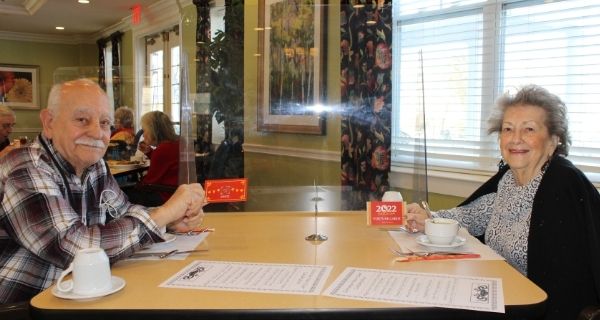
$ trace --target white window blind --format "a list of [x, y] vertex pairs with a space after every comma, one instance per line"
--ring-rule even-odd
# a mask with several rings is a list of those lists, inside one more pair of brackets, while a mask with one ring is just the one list
[[470, 171], [495, 172], [500, 155], [496, 136], [487, 135], [487, 120], [495, 99], [500, 93], [532, 83], [543, 86], [563, 99], [569, 111], [569, 121], [573, 142], [569, 158], [588, 174], [593, 181], [600, 183], [600, 151], [597, 124], [600, 119], [600, 107], [594, 107], [600, 96], [600, 2], [590, 0], [548, 1], [402, 0], [394, 3], [394, 57], [392, 159], [396, 165], [411, 165], [422, 138], [426, 137], [429, 166], [444, 171]]

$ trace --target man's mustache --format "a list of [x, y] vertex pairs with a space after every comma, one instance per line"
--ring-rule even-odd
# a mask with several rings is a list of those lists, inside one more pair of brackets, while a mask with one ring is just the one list
[[85, 138], [81, 137], [83, 138], [78, 138], [75, 142], [76, 145], [82, 145], [99, 148], [106, 148], [106, 144], [101, 140], [92, 139], [88, 138]]

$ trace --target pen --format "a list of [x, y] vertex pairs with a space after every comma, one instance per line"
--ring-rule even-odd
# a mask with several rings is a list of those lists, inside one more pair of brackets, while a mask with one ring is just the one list
[[428, 218], [431, 219], [433, 218], [432, 215], [431, 211], [427, 202], [427, 201], [422, 200], [424, 201], [421, 201], [421, 205], [423, 209], [424, 209], [426, 213]]

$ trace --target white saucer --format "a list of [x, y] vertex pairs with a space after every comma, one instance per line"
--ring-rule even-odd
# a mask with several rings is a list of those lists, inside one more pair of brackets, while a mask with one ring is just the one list
[[164, 235], [163, 233], [163, 238], [165, 241], [161, 243], [169, 243], [177, 239], [176, 235], [170, 233], [166, 233]]
[[[51, 291], [54, 296], [65, 299], [77, 300], [90, 299], [96, 298], [108, 295], [116, 292], [122, 289], [125, 285], [125, 280], [121, 278], [116, 276], [112, 276], [111, 282], [111, 289], [107, 291], [99, 293], [87, 295], [80, 295], [73, 292], [72, 291], [64, 292], [59, 291], [55, 284]], [[73, 280], [67, 280], [63, 282], [65, 285], [71, 282]]]
[[458, 236], [454, 239], [452, 243], [448, 244], [433, 244], [431, 243], [426, 235], [421, 235], [416, 238], [416, 242], [422, 245], [430, 247], [447, 248], [452, 248], [461, 246], [465, 244], [466, 243], [466, 239], [462, 237]]

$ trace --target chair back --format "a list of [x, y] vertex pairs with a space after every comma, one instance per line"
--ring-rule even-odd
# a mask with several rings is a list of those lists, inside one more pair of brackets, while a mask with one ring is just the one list
[[0, 319], [23, 320], [31, 320], [29, 309], [29, 301], [19, 302], [3, 304], [0, 304]]
[[600, 306], [588, 306], [581, 311], [577, 319], [578, 320], [600, 320]]
[[[105, 156], [105, 160], [129, 160], [131, 155], [131, 149], [125, 141], [119, 140], [110, 140]], [[135, 149], [133, 151], [135, 154]]]

